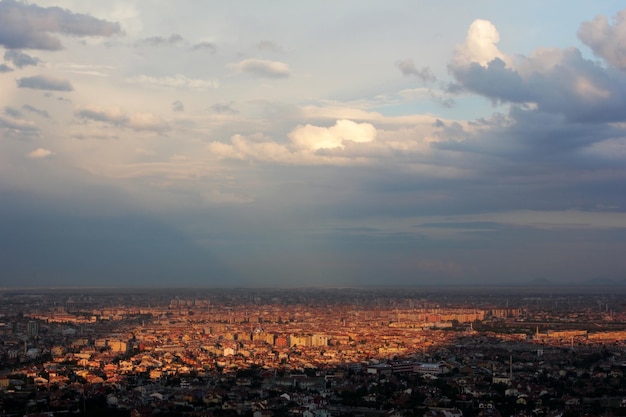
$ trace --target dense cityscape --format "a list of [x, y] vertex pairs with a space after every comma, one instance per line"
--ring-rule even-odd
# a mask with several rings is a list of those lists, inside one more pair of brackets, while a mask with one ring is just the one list
[[549, 416], [626, 415], [626, 307], [623, 302], [623, 288], [483, 288], [457, 289], [357, 289], [353, 288], [279, 289], [136, 289], [99, 289], [5, 290], [0, 293], [0, 408], [2, 415], [30, 415], [195, 416], [406, 416]]

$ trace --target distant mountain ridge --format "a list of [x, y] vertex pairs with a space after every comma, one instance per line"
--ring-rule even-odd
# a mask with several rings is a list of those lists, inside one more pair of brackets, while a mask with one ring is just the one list
[[548, 279], [544, 278], [537, 278], [528, 282], [527, 285], [534, 286], [541, 286], [558, 285]]
[[588, 285], [601, 286], [626, 286], [626, 279], [617, 280], [609, 278], [603, 277], [594, 278], [587, 280], [583, 281], [579, 284], [587, 286]]
[[523, 285], [532, 286], [561, 286], [565, 285], [586, 286], [626, 286], [626, 278], [622, 279], [613, 279], [605, 277], [597, 277], [581, 281], [573, 282], [555, 282], [549, 279], [545, 278], [537, 278], [529, 281]]

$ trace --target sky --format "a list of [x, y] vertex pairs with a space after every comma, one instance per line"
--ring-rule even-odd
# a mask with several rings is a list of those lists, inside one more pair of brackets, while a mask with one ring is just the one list
[[514, 6], [498, 0], [420, 2], [411, 0], [346, 2], [269, 0], [225, 2], [114, 0], [0, 0], [0, 287], [127, 286], [389, 286], [519, 284], [541, 279], [563, 284], [601, 278], [626, 280], [626, 12], [616, 1], [523, 1]]

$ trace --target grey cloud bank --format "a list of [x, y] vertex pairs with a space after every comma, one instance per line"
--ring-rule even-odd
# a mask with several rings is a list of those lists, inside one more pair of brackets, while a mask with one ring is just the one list
[[40, 61], [36, 58], [32, 57], [27, 54], [17, 50], [7, 50], [4, 55], [5, 60], [13, 63], [16, 67], [21, 68], [27, 66], [33, 66], [37, 65]]
[[42, 7], [35, 4], [29, 4], [13, 0], [3, 0], [0, 4], [0, 44], [10, 49], [28, 49], [57, 50], [63, 47], [60, 38], [52, 34], [56, 33], [79, 36], [109, 36], [122, 32], [119, 24], [98, 19], [88, 15], [74, 13], [68, 10], [57, 7]]
[[21, 78], [16, 81], [19, 88], [26, 88], [42, 90], [59, 91], [64, 91], [69, 92], [75, 90], [69, 80], [43, 75], [36, 75], [38, 76], [25, 77]]

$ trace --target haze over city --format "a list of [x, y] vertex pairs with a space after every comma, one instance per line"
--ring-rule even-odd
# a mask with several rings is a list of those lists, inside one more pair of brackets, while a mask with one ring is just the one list
[[555, 285], [601, 278], [622, 282], [626, 277], [626, 13], [617, 2], [525, 1], [512, 4], [498, 1], [384, 2], [226, 2], [110, 0], [2, 1], [0, 10], [0, 287], [93, 286], [322, 286], [458, 284], [518, 284], [544, 278]]

